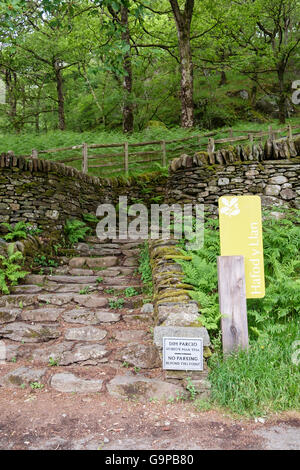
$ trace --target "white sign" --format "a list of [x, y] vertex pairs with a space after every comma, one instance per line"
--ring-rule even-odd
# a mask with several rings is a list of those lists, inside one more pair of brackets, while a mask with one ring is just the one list
[[192, 370], [203, 371], [203, 338], [177, 338], [163, 337], [163, 369], [170, 370]]

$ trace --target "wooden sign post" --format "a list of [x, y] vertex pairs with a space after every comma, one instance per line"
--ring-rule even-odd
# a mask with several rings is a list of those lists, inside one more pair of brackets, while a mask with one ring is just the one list
[[263, 298], [265, 293], [263, 249], [262, 232], [261, 201], [259, 196], [223, 196], [219, 200], [220, 241], [221, 249], [221, 255], [218, 259], [218, 277], [220, 312], [222, 316], [221, 324], [222, 330], [223, 353], [228, 354], [235, 350], [248, 348], [248, 330], [246, 298]]

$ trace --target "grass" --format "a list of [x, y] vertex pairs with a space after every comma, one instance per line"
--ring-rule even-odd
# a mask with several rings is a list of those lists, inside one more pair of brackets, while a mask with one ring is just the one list
[[[190, 130], [179, 128], [150, 128], [130, 135], [125, 135], [118, 131], [97, 131], [93, 132], [53, 131], [37, 134], [32, 133], [12, 134], [0, 134], [2, 153], [12, 149], [16, 155], [30, 155], [32, 149], [43, 150], [54, 148], [68, 147], [81, 144], [85, 142], [89, 144], [100, 144], [123, 143], [127, 140], [130, 144], [141, 142], [181, 139], [185, 137], [204, 134], [208, 130], [197, 128]], [[124, 175], [123, 163], [124, 157], [115, 155], [124, 151], [123, 147], [114, 149], [89, 149], [89, 156], [105, 154], [110, 156], [94, 158], [89, 164], [95, 165], [110, 162], [114, 165], [103, 169], [104, 168], [89, 169], [89, 174], [97, 176], [117, 176]], [[149, 145], [134, 151], [150, 151], [157, 150], [158, 154], [152, 158], [159, 158], [159, 162], [151, 162], [152, 156], [129, 156], [129, 175], [141, 174], [146, 169], [141, 167], [146, 164], [134, 163], [137, 159], [141, 160], [150, 159], [146, 165], [147, 171], [162, 171], [161, 163], [161, 148], [157, 145]], [[167, 157], [169, 161], [183, 153], [189, 153], [193, 155], [196, 151], [206, 147], [209, 138], [202, 138], [200, 147], [197, 138], [183, 143], [175, 143], [167, 144]], [[234, 136], [238, 136], [240, 131], [267, 131], [270, 124], [275, 130], [285, 126], [280, 125], [276, 119], [266, 123], [242, 122], [233, 126]], [[41, 153], [40, 158], [45, 158], [57, 161], [72, 157], [78, 160], [66, 163], [77, 169], [81, 169], [82, 161], [81, 150], [73, 150], [71, 151], [59, 152], [46, 155]], [[228, 132], [224, 132], [225, 128], [215, 129], [215, 139], [229, 137]], [[295, 117], [286, 121], [294, 125], [300, 125], [300, 117]], [[130, 153], [135, 149], [129, 147]], [[246, 140], [243, 145], [247, 144]]]
[[256, 341], [251, 341], [249, 352], [241, 351], [231, 355], [224, 361], [220, 352], [213, 355], [209, 362], [211, 368], [210, 379], [212, 386], [212, 394], [211, 401], [228, 409], [233, 413], [251, 416], [263, 416], [270, 413], [292, 409], [300, 410], [300, 365], [292, 362], [293, 342], [299, 339], [300, 320], [292, 320], [287, 322], [284, 332], [279, 335], [275, 335]]

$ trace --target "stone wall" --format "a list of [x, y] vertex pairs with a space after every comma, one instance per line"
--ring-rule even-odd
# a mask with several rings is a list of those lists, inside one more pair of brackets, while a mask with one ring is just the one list
[[167, 194], [167, 202], [172, 203], [204, 203], [206, 212], [217, 214], [218, 197], [233, 194], [237, 195], [256, 194], [261, 196], [263, 206], [286, 206], [300, 209], [300, 158], [294, 158], [290, 160], [259, 162], [236, 162], [226, 165], [211, 165], [200, 163], [198, 159], [184, 155], [179, 159], [173, 160], [168, 181]]
[[73, 168], [47, 160], [37, 159], [28, 159], [2, 154], [0, 158], [0, 222], [14, 223], [20, 221], [24, 221], [40, 227], [48, 233], [59, 233], [67, 218], [82, 218], [83, 213], [95, 213], [99, 203], [112, 203], [117, 204], [119, 195], [127, 195], [130, 203], [134, 203], [144, 194], [144, 199], [147, 204], [151, 204], [152, 187], [154, 196], [164, 192], [166, 178], [158, 174], [154, 174], [150, 177], [146, 175], [138, 178], [124, 179], [101, 179], [84, 174]]

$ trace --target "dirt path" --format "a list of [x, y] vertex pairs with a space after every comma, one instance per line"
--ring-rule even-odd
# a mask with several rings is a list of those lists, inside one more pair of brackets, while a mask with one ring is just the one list
[[1, 390], [0, 399], [0, 449], [44, 449], [69, 450], [74, 449], [101, 450], [113, 450], [122, 449], [131, 450], [148, 449], [152, 450], [241, 449], [300, 449], [300, 413], [287, 413], [277, 417], [270, 418], [263, 423], [247, 420], [233, 419], [218, 411], [198, 412], [191, 402], [165, 403], [125, 401], [113, 398], [107, 394], [62, 394], [46, 389], [29, 392], [21, 389], [15, 391]]

